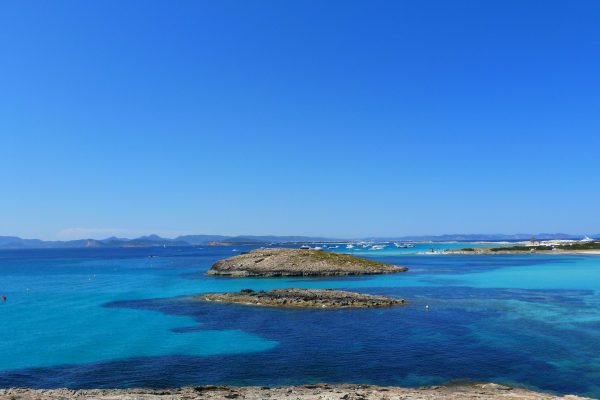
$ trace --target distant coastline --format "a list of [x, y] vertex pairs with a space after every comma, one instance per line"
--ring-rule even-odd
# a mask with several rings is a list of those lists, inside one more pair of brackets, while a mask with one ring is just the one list
[[495, 247], [469, 247], [452, 250], [444, 250], [443, 254], [466, 254], [483, 255], [506, 254], [583, 254], [596, 255], [600, 254], [600, 241], [594, 240], [589, 237], [579, 241], [561, 240], [534, 241], [524, 242], [520, 242], [511, 246]]
[[[298, 236], [281, 236], [269, 235], [265, 236], [245, 235], [232, 236], [216, 235], [185, 235], [172, 238], [166, 238], [156, 235], [149, 235], [136, 238], [125, 238], [111, 237], [104, 239], [84, 239], [61, 241], [52, 241], [37, 239], [25, 239], [15, 236], [0, 236], [0, 249], [39, 249], [62, 248], [131, 248], [164, 247], [213, 246], [231, 246], [277, 244], [329, 243], [334, 244], [362, 242], [378, 242], [445, 243], [455, 243], [506, 244], [526, 241], [534, 237], [538, 240], [580, 240], [585, 235], [577, 234], [551, 233], [542, 233], [540, 234], [516, 234], [512, 235], [500, 234], [457, 234], [422, 236], [374, 237], [348, 239], [324, 237]], [[600, 233], [590, 235], [591, 238], [600, 240]]]

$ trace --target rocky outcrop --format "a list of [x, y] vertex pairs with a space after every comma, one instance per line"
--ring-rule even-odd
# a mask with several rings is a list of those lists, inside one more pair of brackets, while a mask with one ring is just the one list
[[368, 385], [351, 385], [343, 384], [335, 385], [320, 384], [316, 385], [276, 387], [226, 387], [214, 386], [192, 387], [177, 389], [103, 389], [81, 390], [57, 389], [51, 390], [13, 389], [0, 389], [0, 400], [62, 400], [69, 399], [92, 400], [202, 400], [231, 399], [258, 400], [268, 399], [275, 400], [422, 400], [463, 400], [467, 399], [488, 400], [504, 399], [509, 400], [582, 400], [587, 398], [575, 396], [558, 396], [494, 384], [481, 384], [436, 386], [425, 388], [384, 387]]
[[196, 296], [201, 300], [262, 306], [281, 307], [314, 308], [356, 308], [387, 307], [395, 305], [404, 304], [406, 300], [382, 296], [328, 289], [297, 289], [276, 289], [268, 291], [256, 291], [247, 289], [237, 292], [207, 294]]
[[209, 275], [220, 275], [234, 277], [269, 277], [292, 276], [332, 276], [394, 273], [407, 271], [406, 267], [396, 266], [343, 254], [316, 250], [276, 248], [258, 249], [245, 254], [241, 254], [215, 263], [208, 272]]

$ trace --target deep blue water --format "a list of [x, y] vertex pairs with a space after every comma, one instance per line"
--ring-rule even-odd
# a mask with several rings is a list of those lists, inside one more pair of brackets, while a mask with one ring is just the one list
[[[600, 397], [600, 256], [518, 255], [471, 256], [413, 255], [410, 250], [354, 251], [360, 255], [408, 266], [411, 270], [406, 274], [328, 279], [238, 279], [209, 277], [204, 274], [216, 260], [235, 254], [230, 247], [207, 247], [203, 248], [34, 250], [0, 251], [0, 291], [9, 297], [0, 307], [2, 325], [0, 345], [0, 386], [59, 387], [89, 387], [176, 386], [200, 384], [275, 385], [326, 382], [348, 382], [414, 386], [468, 379], [513, 384], [560, 393], [569, 393]], [[341, 288], [402, 297], [411, 301], [406, 307], [358, 310], [306, 310], [278, 309], [197, 302], [189, 297], [195, 293], [256, 288], [293, 287]]]

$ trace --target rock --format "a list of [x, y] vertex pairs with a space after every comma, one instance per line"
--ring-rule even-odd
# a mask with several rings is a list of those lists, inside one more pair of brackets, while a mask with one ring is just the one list
[[205, 294], [196, 297], [203, 300], [253, 305], [276, 307], [321, 308], [359, 308], [382, 307], [405, 304], [405, 300], [383, 296], [329, 289], [276, 289], [269, 291], [253, 291], [249, 289], [245, 289], [239, 292]]
[[246, 254], [242, 254], [216, 262], [208, 272], [209, 275], [220, 275], [234, 277], [267, 277], [290, 276], [333, 276], [395, 273], [408, 271], [406, 267], [397, 266], [338, 253], [311, 250], [278, 248], [252, 250]]
[[321, 398], [334, 400], [349, 399], [361, 399], [376, 400], [393, 399], [416, 400], [461, 400], [468, 399], [491, 400], [503, 399], [518, 400], [582, 400], [586, 398], [575, 396], [559, 396], [516, 388], [507, 393], [504, 386], [475, 384], [452, 385], [417, 389], [396, 387], [385, 387], [365, 385], [337, 384], [339, 385], [317, 385], [267, 388], [261, 387], [222, 387], [218, 386], [174, 389], [98, 389], [74, 390], [63, 389], [45, 390], [23, 389], [0, 389], [0, 399], [39, 400], [61, 400], [74, 398], [84, 400], [182, 400], [200, 399], [213, 400], [228, 398], [237, 398], [251, 400], [260, 400], [268, 397], [277, 400], [290, 400], [294, 399], [312, 400]]

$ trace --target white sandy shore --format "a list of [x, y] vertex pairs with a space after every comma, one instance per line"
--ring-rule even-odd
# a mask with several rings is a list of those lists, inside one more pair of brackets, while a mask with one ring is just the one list
[[492, 256], [497, 255], [530, 255], [600, 255], [600, 250], [570, 250], [568, 251], [564, 250], [554, 251], [550, 250], [546, 251], [535, 251], [531, 252], [525, 251], [497, 251], [493, 252], [487, 251], [483, 252], [471, 251], [451, 250], [445, 251], [428, 252], [419, 252], [414, 254], [427, 255], [488, 255]]

